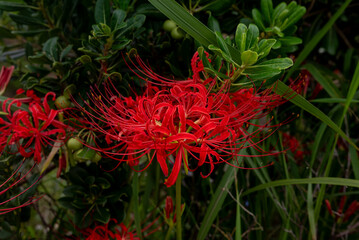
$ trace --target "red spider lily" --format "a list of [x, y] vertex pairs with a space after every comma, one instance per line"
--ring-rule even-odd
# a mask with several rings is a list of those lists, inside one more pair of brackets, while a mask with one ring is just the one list
[[[159, 91], [153, 90], [150, 84], [146, 95], [138, 96], [134, 99], [130, 97], [117, 96], [112, 91], [113, 85], [105, 85], [105, 90], [102, 94], [98, 89], [94, 89], [90, 96], [92, 104], [88, 104], [90, 111], [82, 109], [87, 117], [82, 120], [93, 130], [103, 134], [109, 147], [98, 146], [93, 148], [114, 159], [133, 162], [148, 154], [152, 155], [145, 170], [155, 157], [166, 177], [170, 173], [168, 164], [171, 154], [175, 158], [170, 176], [166, 179], [166, 186], [172, 186], [176, 180], [182, 165], [187, 170], [193, 171], [204, 164], [209, 164], [210, 172], [204, 176], [201, 172], [202, 177], [206, 177], [214, 170], [214, 165], [224, 162], [234, 165], [230, 161], [235, 156], [239, 156], [238, 151], [244, 148], [253, 147], [265, 154], [270, 155], [275, 153], [266, 153], [257, 145], [273, 133], [270, 132], [263, 134], [265, 129], [269, 127], [269, 122], [259, 125], [255, 125], [250, 122], [252, 119], [261, 118], [267, 114], [269, 110], [283, 100], [277, 95], [270, 94], [270, 89], [260, 92], [253, 89], [243, 89], [234, 93], [220, 92], [212, 93], [202, 84], [186, 84], [174, 85]], [[248, 125], [253, 125], [258, 129], [252, 133], [248, 132]], [[192, 156], [191, 161], [188, 157], [188, 152]], [[275, 129], [280, 126], [270, 126]]]
[[341, 197], [338, 210], [337, 212], [333, 211], [331, 204], [329, 201], [330, 200], [325, 200], [325, 203], [328, 211], [332, 217], [335, 217], [336, 222], [338, 222], [339, 223], [348, 221], [348, 220], [355, 212], [359, 210], [359, 202], [355, 200], [351, 203], [345, 212], [343, 213], [344, 206], [347, 198], [345, 195]]
[[11, 78], [14, 68], [14, 66], [8, 67], [2, 66], [0, 74], [0, 94], [1, 96], [4, 92]]
[[[107, 223], [103, 225], [97, 225], [97, 226], [93, 228], [89, 227], [85, 229], [79, 230], [82, 234], [82, 238], [74, 238], [80, 240], [84, 239], [89, 240], [140, 240], [140, 236], [139, 238], [138, 235], [134, 230], [130, 231], [128, 226], [127, 228], [126, 225], [122, 223], [118, 223], [116, 219], [109, 219], [111, 220]], [[146, 231], [150, 228], [157, 222], [158, 218], [157, 218], [147, 226], [140, 231], [144, 232]], [[146, 237], [152, 234], [157, 231], [158, 231], [159, 227], [147, 233], [145, 236]], [[111, 221], [114, 222], [115, 226], [112, 230], [109, 226]]]
[[55, 100], [55, 93], [49, 92], [44, 98], [43, 102], [34, 99], [34, 94], [30, 94], [32, 99], [30, 103], [27, 111], [20, 108], [14, 111], [10, 108], [21, 107], [22, 102], [26, 102], [30, 99], [9, 99], [4, 101], [2, 105], [2, 111], [6, 114], [4, 118], [0, 118], [0, 131], [2, 134], [0, 138], [0, 149], [2, 153], [8, 146], [16, 146], [18, 151], [23, 157], [28, 158], [32, 157], [36, 163], [40, 163], [42, 158], [41, 155], [43, 146], [51, 145], [54, 141], [60, 141], [54, 137], [56, 136], [60, 136], [64, 137], [66, 133], [65, 130], [68, 126], [56, 119], [59, 112], [60, 111], [51, 109], [48, 104], [47, 100], [51, 95]]
[[304, 154], [303, 147], [301, 143], [294, 137], [286, 133], [284, 133], [282, 134], [283, 138], [283, 144], [285, 148], [289, 148], [294, 155], [294, 156], [298, 161], [303, 160]]
[[[215, 79], [209, 77], [202, 80], [200, 72], [204, 70], [203, 64], [196, 53], [192, 60], [193, 78], [182, 81], [178, 81], [161, 77], [144, 64], [139, 57], [135, 56], [138, 63], [137, 70], [149, 78], [138, 76], [147, 81], [148, 85], [144, 95], [135, 98], [121, 96], [117, 91], [110, 80], [105, 84], [103, 93], [97, 87], [88, 95], [92, 103], [88, 103], [89, 110], [82, 109], [84, 118], [80, 119], [87, 127], [103, 136], [108, 146], [97, 143], [97, 147], [89, 146], [109, 157], [122, 161], [127, 161], [132, 165], [136, 165], [142, 156], [151, 155], [145, 170], [156, 157], [165, 176], [169, 176], [164, 183], [169, 187], [174, 184], [182, 166], [187, 170], [193, 171], [207, 163], [210, 167], [209, 173], [204, 176], [201, 172], [202, 177], [207, 177], [214, 170], [214, 165], [224, 162], [236, 166], [231, 161], [234, 156], [239, 156], [239, 149], [253, 147], [265, 155], [273, 155], [278, 153], [269, 153], [260, 148], [258, 143], [262, 142], [274, 132], [264, 131], [269, 128], [277, 128], [282, 124], [269, 126], [270, 120], [262, 124], [256, 125], [250, 120], [263, 118], [267, 114], [275, 107], [286, 101], [281, 96], [272, 93], [271, 89], [260, 91], [254, 88], [246, 89], [241, 89], [235, 92], [229, 92], [229, 81], [224, 82], [219, 88]], [[251, 124], [257, 129], [253, 132], [248, 132], [248, 128]], [[294, 95], [292, 91], [288, 96]], [[172, 166], [171, 172], [168, 165]], [[191, 158], [187, 157], [189, 152]]]

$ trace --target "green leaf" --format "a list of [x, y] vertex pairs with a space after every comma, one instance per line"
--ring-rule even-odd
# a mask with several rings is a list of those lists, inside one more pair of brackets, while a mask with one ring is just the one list
[[272, 23], [273, 6], [272, 1], [273, 0], [261, 0], [261, 9], [264, 17], [267, 23]]
[[39, 54], [31, 56], [28, 57], [28, 61], [31, 63], [40, 64], [50, 64], [53, 62], [51, 61], [46, 57], [44, 53], [39, 53]]
[[302, 39], [297, 37], [289, 36], [284, 36], [286, 37], [279, 38], [279, 40], [282, 44], [283, 45], [288, 46], [293, 45], [297, 45], [302, 43]]
[[108, 209], [103, 207], [98, 206], [97, 205], [96, 210], [93, 216], [95, 220], [96, 220], [105, 224], [109, 222], [111, 214], [110, 213]]
[[302, 67], [310, 72], [310, 73], [314, 78], [325, 90], [332, 98], [340, 98], [341, 96], [341, 94], [338, 88], [335, 86], [330, 78], [324, 76], [320, 71], [314, 64], [309, 63], [305, 65]]
[[230, 55], [229, 51], [228, 46], [222, 36], [221, 33], [217, 32], [215, 32], [217, 43], [219, 47], [223, 52], [229, 56], [230, 56]]
[[307, 57], [329, 30], [333, 25], [338, 18], [342, 15], [344, 11], [351, 2], [353, 0], [346, 0], [344, 3], [338, 10], [329, 20], [324, 27], [322, 27], [320, 31], [313, 37], [312, 37], [311, 41], [307, 43], [302, 51], [297, 58], [292, 68], [287, 73], [284, 81], [288, 80], [290, 77], [299, 66]]
[[[292, 25], [294, 25], [297, 21], [303, 17], [306, 12], [306, 8], [302, 6], [297, 6], [295, 10], [290, 12], [288, 17], [282, 26], [280, 26], [280, 27], [282, 31], [291, 26]], [[291, 2], [294, 3], [294, 2], [295, 1]], [[291, 5], [290, 3], [289, 6]]]
[[239, 50], [241, 53], [245, 51], [246, 49], [247, 30], [247, 28], [244, 24], [240, 23], [240, 25], [239, 23], [236, 30], [235, 39], [236, 45]]
[[284, 2], [282, 2], [276, 6], [273, 12], [272, 18], [273, 16], [273, 21], [276, 21], [284, 10], [287, 8], [287, 4]]
[[[310, 102], [319, 103], [329, 103], [327, 104], [336, 103], [345, 103], [346, 101], [346, 99], [344, 98], [319, 98], [321, 99], [316, 99], [310, 100]], [[350, 102], [355, 103], [359, 103], [359, 100], [356, 100], [354, 99]]]
[[43, 50], [48, 58], [52, 61], [58, 61], [59, 59], [59, 55], [57, 43], [58, 43], [58, 37], [54, 37], [49, 39], [44, 43]]
[[317, 177], [317, 178], [295, 179], [288, 179], [273, 181], [263, 184], [259, 185], [248, 190], [243, 193], [242, 196], [244, 196], [252, 193], [258, 191], [273, 187], [292, 185], [305, 184], [326, 184], [339, 186], [354, 187], [359, 188], [359, 180], [341, 178], [329, 177]]
[[95, 19], [96, 23], [103, 23], [107, 25], [110, 25], [110, 1], [108, 0], [98, 0], [96, 1], [95, 12]]
[[264, 26], [262, 15], [258, 9], [253, 9], [252, 12], [252, 16], [255, 23], [259, 28], [262, 31], [266, 30], [265, 29], [265, 24]]
[[[244, 74], [252, 75], [252, 76], [256, 75], [260, 75], [262, 70], [263, 71], [267, 73], [268, 75], [267, 79], [268, 78], [276, 75], [281, 72], [281, 70], [287, 69], [288, 68], [294, 64], [290, 58], [277, 58], [275, 59], [268, 60], [252, 66], [247, 67], [244, 72]], [[271, 71], [273, 71], [273, 74], [270, 74]], [[254, 79], [257, 80], [257, 78]]]
[[126, 12], [120, 9], [116, 9], [113, 13], [111, 20], [111, 28], [114, 32], [115, 31], [122, 28], [126, 26], [125, 22], [124, 24], [124, 20], [126, 17]]
[[245, 51], [244, 51], [241, 56], [242, 64], [242, 66], [248, 66], [252, 65], [257, 62], [258, 58], [258, 54], [256, 52], [249, 50]]
[[256, 46], [257, 46], [259, 37], [259, 30], [257, 26], [253, 24], [249, 24], [249, 25], [246, 38], [246, 49], [251, 49]]
[[257, 52], [259, 56], [259, 59], [261, 59], [267, 56], [269, 53], [272, 47], [275, 45], [276, 41], [275, 39], [262, 39], [259, 43], [259, 48]]
[[208, 25], [210, 29], [214, 32], [218, 32], [221, 33], [220, 25], [217, 19], [211, 15], [210, 15], [208, 19]]
[[[294, 96], [287, 96], [288, 99], [293, 103], [314, 116], [319, 119], [330, 127], [342, 137], [357, 149], [359, 150], [359, 149], [354, 143], [337, 125], [326, 115], [320, 110], [310, 103], [304, 98], [301, 95], [297, 94], [293, 97]], [[276, 87], [273, 89], [277, 94], [285, 96], [289, 94], [288, 93], [292, 92], [291, 88], [286, 85], [281, 81], [278, 81]]]
[[62, 61], [65, 56], [70, 52], [73, 46], [74, 45], [69, 44], [71, 45], [69, 45], [64, 49], [62, 51], [60, 55], [60, 61]]
[[37, 9], [37, 8], [32, 6], [20, 3], [13, 2], [7, 1], [0, 1], [0, 10], [9, 11], [19, 11], [30, 8]]
[[18, 31], [12, 31], [11, 33], [16, 35], [29, 36], [33, 36], [43, 33], [50, 31], [47, 29], [37, 29], [39, 30], [34, 30]]
[[10, 18], [15, 22], [19, 24], [26, 25], [36, 25], [43, 26], [47, 27], [48, 26], [39, 19], [34, 17], [24, 16], [26, 15], [9, 14]]

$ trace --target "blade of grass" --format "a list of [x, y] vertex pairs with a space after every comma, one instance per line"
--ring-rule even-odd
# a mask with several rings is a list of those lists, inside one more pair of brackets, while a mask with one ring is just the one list
[[349, 179], [340, 178], [334, 177], [315, 177], [317, 178], [296, 179], [287, 179], [274, 181], [267, 183], [259, 185], [250, 189], [249, 189], [242, 194], [242, 196], [245, 196], [254, 192], [262, 190], [273, 187], [292, 185], [311, 184], [325, 184], [330, 185], [343, 186], [354, 187], [359, 188], [359, 180]]
[[142, 238], [141, 223], [141, 219], [139, 209], [139, 174], [138, 172], [134, 172], [132, 186], [133, 196], [133, 205], [134, 217], [136, 229], [138, 236], [141, 240], [144, 238]]
[[[207, 236], [211, 226], [221, 208], [226, 197], [228, 193], [227, 191], [231, 186], [234, 180], [234, 177], [238, 170], [238, 168], [232, 167], [231, 168], [228, 164], [225, 168], [226, 170], [212, 198], [209, 206], [206, 213], [203, 221], [200, 228], [197, 238], [197, 240], [202, 240], [206, 239]], [[237, 160], [240, 161], [241, 159]]]
[[[310, 100], [310, 102], [323, 103], [346, 103], [346, 99], [344, 98], [320, 98], [322, 99], [318, 99]], [[359, 103], [359, 100], [352, 99], [352, 103]]]
[[[359, 150], [359, 149], [351, 139], [347, 136], [346, 135], [329, 117], [320, 110], [310, 103], [303, 97], [298, 94], [291, 98], [291, 95], [289, 98], [291, 102], [298, 106], [306, 111], [319, 119], [330, 127], [358, 150]], [[280, 81], [278, 81], [277, 85], [274, 89], [275, 92], [280, 95], [284, 95], [293, 90], [289, 87], [287, 85]]]
[[288, 80], [293, 73], [308, 56], [317, 45], [320, 41], [325, 35], [332, 27], [336, 20], [340, 17], [351, 2], [353, 0], [346, 0], [344, 3], [337, 11], [329, 20], [325, 25], [310, 41], [310, 42], [306, 43], [304, 48], [296, 59], [293, 66], [288, 72], [285, 77], [284, 81]]
[[[343, 112], [339, 121], [338, 126], [341, 126], [343, 122], [346, 115], [348, 109], [357, 90], [359, 86], [359, 63], [358, 63], [350, 85], [348, 91], [346, 102], [344, 107]], [[316, 222], [319, 218], [320, 211], [324, 197], [325, 191], [325, 185], [322, 185], [320, 189], [316, 203], [316, 206], [314, 211], [315, 217]], [[331, 153], [328, 159], [326, 168], [324, 173], [324, 177], [330, 176], [329, 175], [330, 171], [333, 160], [333, 158], [339, 135], [337, 134], [332, 148]]]
[[[315, 219], [313, 197], [312, 188], [312, 184], [308, 184], [307, 197], [307, 206], [308, 216], [310, 231], [310, 235], [308, 235], [308, 239], [316, 240], [317, 238], [316, 223]], [[311, 157], [309, 170], [310, 170], [308, 178], [312, 178], [312, 172], [311, 170], [314, 164], [319, 148], [320, 144], [322, 140], [326, 129], [327, 129], [327, 125], [323, 123], [322, 123], [315, 137], [315, 138], [311, 152]], [[339, 109], [340, 105], [337, 105], [329, 114], [330, 117]]]
[[350, 146], [349, 147], [349, 153], [351, 161], [352, 167], [354, 174], [355, 178], [359, 180], [359, 159], [357, 153], [357, 152], [354, 147]]
[[341, 96], [341, 95], [337, 87], [333, 84], [332, 80], [326, 77], [321, 73], [317, 67], [312, 64], [308, 63], [309, 64], [305, 64], [302, 68], [308, 70], [317, 82], [321, 84], [321, 85], [328, 94], [333, 98], [340, 98]]

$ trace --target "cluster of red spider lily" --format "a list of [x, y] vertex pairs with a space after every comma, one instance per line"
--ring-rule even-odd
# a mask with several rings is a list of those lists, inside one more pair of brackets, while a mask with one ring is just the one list
[[[272, 155], [277, 153], [263, 151], [259, 145], [275, 131], [269, 131], [277, 128], [282, 124], [269, 126], [270, 120], [263, 120], [265, 115], [269, 113], [273, 108], [284, 102], [283, 98], [268, 89], [262, 91], [256, 88], [244, 88], [234, 92], [229, 91], [230, 81], [225, 82], [218, 88], [217, 79], [209, 77], [205, 74], [203, 64], [196, 53], [192, 60], [193, 78], [182, 81], [177, 81], [161, 77], [155, 73], [136, 55], [137, 65], [132, 62], [136, 67], [140, 74], [133, 70], [139, 77], [147, 81], [147, 87], [143, 94], [135, 97], [126, 97], [121, 95], [110, 81], [104, 84], [104, 91], [94, 88], [89, 96], [88, 110], [82, 109], [86, 116], [82, 120], [88, 128], [98, 133], [97, 137], [106, 139], [107, 146], [96, 142], [97, 146], [93, 148], [107, 156], [122, 162], [127, 161], [131, 166], [138, 165], [139, 159], [146, 155], [150, 157], [145, 169], [156, 159], [160, 166], [164, 175], [168, 177], [165, 182], [168, 187], [174, 184], [182, 166], [187, 171], [193, 171], [205, 164], [209, 166], [209, 172], [200, 175], [205, 178], [211, 174], [216, 164], [225, 163], [239, 167], [233, 160], [236, 156], [240, 156], [239, 150], [252, 147], [259, 151], [261, 155]], [[254, 124], [253, 119], [262, 119], [261, 123]], [[248, 131], [250, 126], [254, 127], [255, 131]]]
[[[118, 223], [116, 219], [111, 219], [108, 223], [101, 225], [96, 225], [93, 229], [92, 227], [88, 227], [84, 229], [78, 229], [81, 234], [81, 237], [67, 238], [69, 240], [83, 240], [81, 239], [90, 240], [110, 240], [108, 239], [115, 240], [141, 240], [135, 230], [130, 231], [129, 227], [128, 227], [123, 223]], [[149, 232], [145, 234], [145, 238], [150, 235], [159, 230], [159, 226], [154, 229], [149, 229], [154, 226], [155, 222], [156, 224], [158, 219], [157, 217], [155, 220], [141, 230], [143, 234], [145, 231]], [[110, 223], [113, 222], [113, 224]]]
[[[24, 159], [19, 166], [8, 179], [1, 184], [0, 189], [5, 188], [0, 191], [0, 195], [5, 193], [15, 186], [23, 183], [36, 164], [41, 163], [43, 148], [53, 144], [55, 141], [62, 141], [65, 136], [68, 126], [56, 118], [59, 114], [59, 110], [50, 109], [48, 102], [48, 98], [52, 96], [55, 101], [55, 94], [50, 92], [42, 99], [35, 95], [33, 91], [30, 90], [25, 93], [27, 97], [14, 99], [10, 98], [0, 103], [2, 105], [0, 121], [0, 156], [4, 157], [5, 154], [18, 154], [24, 157]], [[4, 89], [11, 78], [12, 72], [14, 68], [3, 68], [1, 72], [1, 81]], [[0, 215], [28, 205], [33, 203], [34, 199], [30, 199], [17, 207], [0, 209]], [[28, 158], [32, 158], [34, 162], [33, 166], [25, 174], [21, 174], [24, 162]], [[0, 202], [0, 206], [3, 205], [16, 198], [30, 189], [37, 183], [38, 180], [19, 194], [5, 201]], [[20, 89], [17, 92], [18, 96], [26, 91]]]
[[[26, 94], [31, 97], [5, 100], [2, 104], [2, 113], [4, 117], [0, 119], [0, 132], [2, 133], [0, 136], [0, 151], [3, 153], [19, 153], [26, 158], [33, 158], [36, 163], [40, 163], [42, 158], [43, 146], [53, 145], [53, 143], [66, 136], [66, 130], [68, 126], [56, 118], [60, 111], [49, 108], [48, 99], [51, 95], [55, 101], [55, 93], [48, 92], [41, 103], [41, 99], [31, 94]], [[23, 107], [22, 103], [29, 103], [28, 107]]]
[[337, 211], [333, 211], [331, 204], [326, 198], [325, 202], [326, 206], [329, 213], [335, 220], [338, 223], [347, 222], [352, 215], [357, 211], [359, 210], [359, 202], [355, 200], [352, 202], [351, 203], [345, 212], [343, 212], [344, 207], [347, 199], [347, 195], [346, 197], [345, 195], [341, 197], [338, 210]]

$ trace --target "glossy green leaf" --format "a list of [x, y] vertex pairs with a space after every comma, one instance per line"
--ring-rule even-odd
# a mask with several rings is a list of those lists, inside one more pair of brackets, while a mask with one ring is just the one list
[[246, 47], [247, 29], [247, 28], [244, 24], [240, 23], [240, 25], [239, 23], [236, 30], [235, 39], [236, 45], [239, 50], [241, 53], [245, 51]]
[[273, 0], [261, 0], [261, 9], [264, 17], [267, 23], [272, 23], [273, 6], [272, 1]]
[[297, 37], [289, 36], [284, 36], [286, 37], [279, 38], [279, 40], [282, 44], [283, 45], [287, 46], [290, 45], [297, 45], [302, 43], [302, 39]]
[[95, 19], [96, 23], [103, 23], [109, 25], [110, 25], [110, 1], [108, 0], [98, 0], [96, 1], [95, 12]]
[[264, 31], [265, 27], [263, 20], [262, 15], [258, 9], [253, 9], [252, 12], [252, 16], [255, 23], [261, 31]]
[[113, 13], [112, 15], [111, 22], [111, 28], [114, 32], [115, 31], [125, 26], [127, 25], [125, 23], [124, 25], [124, 20], [126, 17], [126, 13], [125, 11], [120, 9], [116, 9]]
[[259, 48], [257, 52], [259, 55], [259, 59], [266, 57], [269, 53], [272, 47], [275, 45], [276, 41], [275, 39], [262, 39], [259, 43]]
[[25, 16], [26, 15], [9, 14], [10, 18], [15, 22], [19, 24], [26, 25], [34, 25], [43, 26], [47, 27], [47, 26], [44, 22], [37, 18], [33, 17]]
[[36, 9], [36, 7], [35, 7], [21, 3], [12, 2], [8, 1], [0, 1], [0, 10], [9, 11], [20, 11], [25, 9], [32, 8]]
[[250, 24], [248, 28], [246, 39], [246, 45], [245, 43], [246, 49], [251, 49], [258, 44], [259, 30], [257, 26], [253, 24]]
[[48, 58], [53, 61], [57, 61], [59, 60], [58, 43], [58, 37], [54, 37], [49, 39], [44, 43], [43, 50]]
[[241, 56], [242, 64], [242, 66], [248, 66], [252, 65], [257, 62], [258, 58], [258, 54], [256, 52], [249, 50], [247, 50], [243, 52]]

